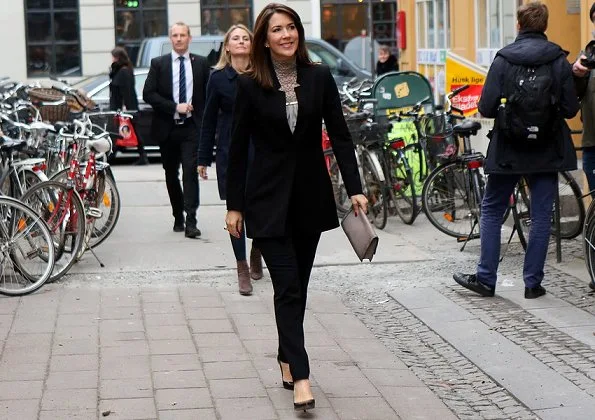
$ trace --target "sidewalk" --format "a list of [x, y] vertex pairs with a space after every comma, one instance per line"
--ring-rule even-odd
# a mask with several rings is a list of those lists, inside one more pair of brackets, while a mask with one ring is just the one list
[[[234, 290], [185, 285], [174, 288], [70, 288], [58, 285], [47, 285], [35, 294], [21, 298], [3, 299], [0, 308], [0, 336], [3, 341], [0, 368], [0, 419], [78, 420], [101, 419], [294, 419], [304, 415], [293, 412], [292, 393], [281, 388], [279, 367], [276, 363], [276, 331], [269, 284], [263, 284], [252, 297], [242, 297]], [[311, 294], [305, 323], [316, 408], [307, 418], [330, 419], [455, 419], [451, 411], [344, 306], [338, 297], [319, 292]]]

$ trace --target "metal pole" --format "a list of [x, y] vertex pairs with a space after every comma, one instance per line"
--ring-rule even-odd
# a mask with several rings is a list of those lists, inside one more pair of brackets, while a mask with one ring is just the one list
[[374, 59], [375, 57], [374, 50], [374, 46], [373, 23], [373, 13], [372, 0], [368, 0], [368, 33], [370, 41], [370, 50], [371, 70], [372, 78], [374, 78], [375, 67], [375, 63]]
[[[555, 197], [555, 201], [554, 208], [555, 208], [554, 217], [556, 237], [555, 239], [556, 245], [556, 262], [561, 264], [562, 260], [562, 255], [561, 238], [560, 234], [561, 228], [560, 224], [561, 222], [560, 202], [559, 187], [558, 183], [559, 181], [557, 178], [556, 187]], [[558, 179], [559, 175], [557, 173], [556, 176]]]

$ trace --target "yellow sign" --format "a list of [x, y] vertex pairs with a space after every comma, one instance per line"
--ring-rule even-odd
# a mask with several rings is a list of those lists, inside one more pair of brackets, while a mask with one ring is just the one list
[[452, 105], [457, 108], [463, 111], [465, 116], [469, 116], [478, 113], [477, 108], [487, 73], [487, 69], [469, 61], [453, 53], [449, 52], [446, 58], [446, 92], [450, 92], [464, 85], [469, 85], [469, 88], [452, 98]]

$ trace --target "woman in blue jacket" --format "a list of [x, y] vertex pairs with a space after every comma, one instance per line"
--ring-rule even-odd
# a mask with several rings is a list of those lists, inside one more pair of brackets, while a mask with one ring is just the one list
[[[216, 164], [219, 195], [222, 200], [226, 200], [226, 175], [228, 164], [228, 154], [231, 135], [232, 112], [237, 88], [237, 76], [248, 68], [249, 58], [253, 35], [245, 25], [238, 24], [230, 27], [225, 36], [220, 58], [211, 75], [207, 86], [205, 110], [204, 110], [198, 157], [199, 164], [198, 169], [200, 177], [208, 180], [207, 167], [211, 165], [216, 131], [218, 135], [216, 154]], [[250, 278], [256, 280], [262, 278], [262, 261], [260, 251], [252, 246], [249, 267], [246, 258], [246, 241], [244, 233], [240, 238], [230, 236], [237, 263], [238, 283], [240, 295], [249, 295], [253, 292]]]

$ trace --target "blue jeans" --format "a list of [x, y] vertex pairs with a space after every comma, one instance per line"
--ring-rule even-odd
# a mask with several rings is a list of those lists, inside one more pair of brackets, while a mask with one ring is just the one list
[[595, 190], [595, 147], [587, 147], [583, 149], [583, 170], [586, 176], [588, 182], [589, 192]]
[[[481, 244], [481, 255], [477, 270], [477, 278], [481, 283], [495, 287], [497, 280], [497, 271], [499, 263], [500, 254], [502, 219], [520, 175], [511, 175], [493, 174], [488, 176], [486, 188], [481, 208], [480, 232]], [[523, 278], [526, 287], [533, 288], [539, 286], [545, 276], [543, 271], [548, 249], [551, 227], [551, 220], [554, 197], [557, 186], [558, 173], [545, 173], [525, 176], [529, 185], [531, 204], [530, 208], [531, 230], [524, 261]]]

